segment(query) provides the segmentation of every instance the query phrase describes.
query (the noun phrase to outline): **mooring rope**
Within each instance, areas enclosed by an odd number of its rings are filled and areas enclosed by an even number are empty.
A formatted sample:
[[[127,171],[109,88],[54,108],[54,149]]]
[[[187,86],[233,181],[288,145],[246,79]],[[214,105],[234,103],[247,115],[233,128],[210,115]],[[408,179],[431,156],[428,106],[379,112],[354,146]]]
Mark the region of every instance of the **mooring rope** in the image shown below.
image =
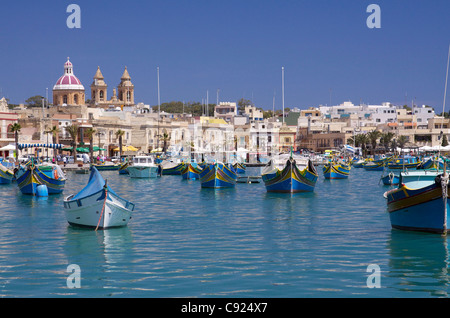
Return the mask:
[[[102,209],[100,217],[98,221],[97,227],[96,227],[95,231],[97,231],[99,227],[100,222],[102,218],[104,211],[107,198],[107,185],[105,180],[104,192],[105,194],[105,198],[104,200]]]

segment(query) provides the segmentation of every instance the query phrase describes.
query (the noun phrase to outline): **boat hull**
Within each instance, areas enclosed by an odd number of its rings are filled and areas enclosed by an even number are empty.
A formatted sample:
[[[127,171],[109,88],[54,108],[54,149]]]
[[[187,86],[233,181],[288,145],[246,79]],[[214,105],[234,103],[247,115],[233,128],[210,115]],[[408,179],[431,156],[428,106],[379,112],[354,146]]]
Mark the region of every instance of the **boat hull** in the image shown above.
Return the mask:
[[[196,180],[200,178],[199,176],[202,169],[192,166],[192,164],[188,164],[190,165],[186,165],[184,169],[183,169],[181,173],[183,179],[191,179]]]
[[[392,228],[404,230],[438,233],[443,233],[448,232],[448,223],[447,212],[449,208],[449,203],[447,199],[444,203],[441,185],[432,182],[430,185],[417,189],[411,189],[404,185],[402,187],[386,192],[384,196],[387,200],[387,206]]]
[[[158,166],[128,166],[127,171],[128,169],[129,176],[132,178],[156,178],[158,175]]]
[[[399,176],[392,173],[387,174],[389,175],[384,176],[381,178],[384,185],[398,185],[399,183],[400,178]]]
[[[286,165],[283,170],[279,170],[274,173],[263,174],[262,179],[265,184],[267,192],[293,193],[302,192],[313,192],[315,187],[318,176],[315,170],[311,171],[313,169],[307,168],[300,171],[296,165],[294,160],[287,160]]]
[[[226,165],[217,163],[219,164],[214,164],[206,166],[201,172],[200,174],[201,188],[230,188],[235,187],[237,180],[237,176],[234,170],[229,169]]]
[[[185,165],[184,163],[179,163],[173,167],[165,168],[163,166],[162,173],[164,175],[181,175],[182,170],[184,169]]]
[[[65,179],[63,178],[56,179],[49,176],[35,167],[29,167],[21,176],[17,178],[17,183],[22,193],[30,195],[36,195],[37,191],[37,186],[41,185],[45,185],[48,190],[48,194],[58,194],[63,192],[65,184]]]
[[[363,168],[368,171],[383,171],[384,169],[384,163],[368,163],[363,165]]]
[[[114,165],[96,164],[91,165],[93,166],[99,171],[112,171],[119,170],[120,166],[121,165],[116,164]]]
[[[350,171],[350,166],[338,164],[328,164],[323,167],[323,172],[325,179],[344,179],[348,178]]]
[[[11,183],[14,176],[14,174],[11,170],[7,169],[0,169],[0,184],[7,184]]]
[[[70,197],[64,201],[64,206],[66,218],[70,225],[75,226],[94,228],[98,228],[103,229],[126,226],[132,218],[132,212],[134,209],[134,204],[108,193],[105,200],[105,191],[103,190],[88,197],[76,200],[70,200]]]
[[[245,174],[246,170],[245,166],[240,163],[236,163],[233,167],[235,170],[237,174]]]

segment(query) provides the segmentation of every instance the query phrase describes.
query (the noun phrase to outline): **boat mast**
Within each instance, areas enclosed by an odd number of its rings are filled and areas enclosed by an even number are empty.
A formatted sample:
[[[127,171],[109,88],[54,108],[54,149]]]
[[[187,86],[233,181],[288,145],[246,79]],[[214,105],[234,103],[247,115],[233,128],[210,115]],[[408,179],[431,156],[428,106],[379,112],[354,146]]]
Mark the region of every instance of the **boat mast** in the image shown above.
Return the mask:
[[[159,129],[160,111],[160,92],[159,75],[159,67],[157,67],[157,78],[158,96],[158,114],[157,131],[157,149],[159,149],[159,137],[160,139],[159,133]]]
[[[282,67],[282,109],[283,115],[282,113],[283,119],[283,125],[285,121],[284,118],[284,114],[285,116],[284,111],[284,67]]]
[[[447,234],[447,210],[448,188],[448,177],[446,173],[446,160],[444,160],[443,159],[444,163],[443,169],[444,168],[441,180],[442,194],[444,206],[444,222],[443,226],[444,234]],[[446,97],[448,78],[448,74],[450,58],[450,44],[449,46],[449,50],[448,55],[447,66],[446,77],[444,93],[442,118],[441,125],[441,134],[442,132],[442,128],[443,124],[445,107]],[[440,145],[439,147],[439,157],[440,155]]]

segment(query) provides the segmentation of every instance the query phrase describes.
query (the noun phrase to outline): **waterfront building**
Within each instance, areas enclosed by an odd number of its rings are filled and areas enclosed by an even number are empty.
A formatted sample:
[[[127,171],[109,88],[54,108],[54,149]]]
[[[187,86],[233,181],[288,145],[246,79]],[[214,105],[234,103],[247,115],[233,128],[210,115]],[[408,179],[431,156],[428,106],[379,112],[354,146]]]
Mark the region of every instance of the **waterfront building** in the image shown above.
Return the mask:
[[[0,147],[2,148],[14,143],[15,141],[14,133],[10,131],[12,125],[18,122],[18,115],[16,112],[9,110],[7,102],[4,97],[0,99]],[[0,150],[0,157],[4,158],[9,156],[13,154],[13,151],[9,150],[5,149],[6,150]]]
[[[214,117],[219,119],[223,119],[224,121],[228,123],[232,123],[233,122],[233,118],[237,115],[237,106],[235,102],[220,102],[218,106],[217,104],[214,109]]]

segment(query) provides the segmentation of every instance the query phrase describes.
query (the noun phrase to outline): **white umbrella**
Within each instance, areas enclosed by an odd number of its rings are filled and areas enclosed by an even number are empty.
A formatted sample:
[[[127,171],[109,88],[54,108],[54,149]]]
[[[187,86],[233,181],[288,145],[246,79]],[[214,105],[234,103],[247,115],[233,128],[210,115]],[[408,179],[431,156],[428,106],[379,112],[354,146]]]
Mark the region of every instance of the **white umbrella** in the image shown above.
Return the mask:
[[[16,149],[15,145],[10,145],[12,144],[5,146],[1,148],[0,147],[0,151],[7,151],[16,150]]]

